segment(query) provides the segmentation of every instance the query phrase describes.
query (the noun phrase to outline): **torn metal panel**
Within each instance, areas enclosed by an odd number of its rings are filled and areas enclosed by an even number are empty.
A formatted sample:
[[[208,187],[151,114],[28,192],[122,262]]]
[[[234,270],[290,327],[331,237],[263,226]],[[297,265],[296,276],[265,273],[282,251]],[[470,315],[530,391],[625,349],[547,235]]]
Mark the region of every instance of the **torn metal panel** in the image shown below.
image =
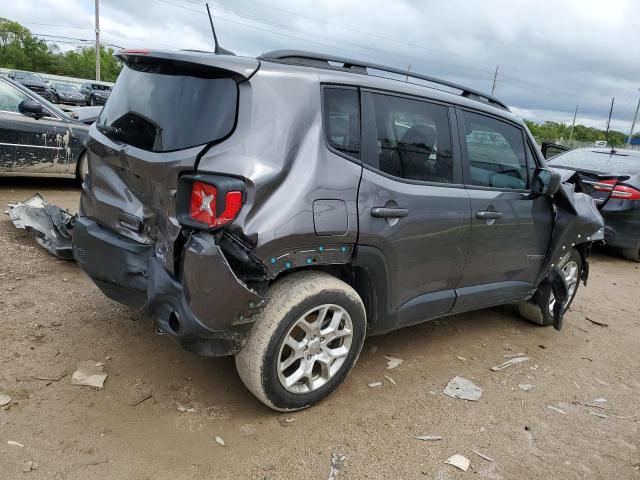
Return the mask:
[[[550,282],[557,305],[564,305],[567,297],[567,287],[563,277],[557,266],[572,248],[581,245],[589,245],[595,241],[604,240],[604,220],[591,197],[584,192],[584,186],[576,172],[565,171],[561,172],[563,181],[558,191],[553,197],[555,217],[551,239],[543,267],[540,272],[536,284]],[[557,330],[561,328],[563,312],[561,307],[554,308],[554,324]],[[583,261],[583,272],[581,280],[586,284],[588,273],[588,262],[585,255]]]
[[[72,245],[72,233],[76,216],[72,216],[69,212],[49,203],[38,193],[23,202],[9,203],[7,212],[12,222],[17,228],[26,230],[34,234],[38,243],[54,255],[65,260],[73,260]]]

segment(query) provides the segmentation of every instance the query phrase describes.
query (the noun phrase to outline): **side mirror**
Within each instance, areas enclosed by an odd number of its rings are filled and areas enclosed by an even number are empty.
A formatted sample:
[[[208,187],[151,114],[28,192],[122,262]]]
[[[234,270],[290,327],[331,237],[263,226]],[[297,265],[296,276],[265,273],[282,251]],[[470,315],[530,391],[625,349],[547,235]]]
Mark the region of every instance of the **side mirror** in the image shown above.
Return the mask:
[[[43,106],[39,103],[33,100],[28,99],[21,102],[18,107],[20,113],[27,115],[33,116],[37,118],[41,118],[44,114]]]
[[[550,196],[554,195],[559,189],[561,182],[561,175],[548,169],[543,169],[537,168],[534,173],[532,183],[532,191],[534,194]]]

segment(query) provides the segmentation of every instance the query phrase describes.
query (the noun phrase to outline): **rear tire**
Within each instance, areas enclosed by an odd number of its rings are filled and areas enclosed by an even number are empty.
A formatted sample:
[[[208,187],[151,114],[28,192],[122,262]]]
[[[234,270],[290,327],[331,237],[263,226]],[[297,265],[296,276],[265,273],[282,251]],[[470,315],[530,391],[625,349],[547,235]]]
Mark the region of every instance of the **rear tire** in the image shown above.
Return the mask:
[[[538,288],[530,300],[518,304],[518,309],[521,316],[531,322],[543,326],[554,325],[554,319],[552,314],[554,299],[551,286],[548,282],[543,282]],[[564,258],[562,263],[558,265],[565,273],[565,278],[570,287],[569,298],[563,309],[563,313],[566,312],[571,305],[578,290],[581,276],[583,263],[581,254],[575,248],[570,251],[570,255]],[[571,292],[571,283],[576,284]],[[567,278],[569,274],[571,279]]]
[[[357,360],[363,344],[366,330],[366,315],[362,301],[354,289],[344,282],[326,273],[307,271],[293,273],[272,285],[267,292],[267,304],[252,329],[243,348],[235,357],[238,372],[245,386],[264,404],[277,411],[292,411],[309,407],[329,395],[345,378]]]
[[[635,248],[622,249],[621,252],[624,257],[628,259],[636,262],[640,262],[640,248],[637,247]]]

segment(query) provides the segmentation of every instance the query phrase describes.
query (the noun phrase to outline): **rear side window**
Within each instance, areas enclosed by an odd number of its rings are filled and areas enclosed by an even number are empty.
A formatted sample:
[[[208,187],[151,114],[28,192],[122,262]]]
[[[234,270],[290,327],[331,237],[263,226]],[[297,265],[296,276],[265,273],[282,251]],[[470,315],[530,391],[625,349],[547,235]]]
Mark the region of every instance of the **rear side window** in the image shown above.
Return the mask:
[[[110,134],[117,140],[142,149],[155,152],[174,151],[208,143],[228,136],[233,130],[235,125],[238,99],[238,87],[232,78],[214,76],[215,72],[150,64],[137,64],[124,67],[98,120],[98,124],[118,128],[117,134]]]
[[[453,159],[451,145],[451,137],[447,107],[422,101],[381,94],[372,94],[377,138],[378,169],[395,177],[412,180],[445,183],[453,183]]]
[[[323,104],[325,132],[326,138],[330,146],[343,153],[355,158],[360,158],[360,120],[358,91],[355,89],[324,87]]]
[[[465,137],[468,154],[471,184],[480,186],[519,189],[526,189],[528,185],[528,171],[522,131],[517,127],[490,117],[469,112],[462,111],[465,130]]]

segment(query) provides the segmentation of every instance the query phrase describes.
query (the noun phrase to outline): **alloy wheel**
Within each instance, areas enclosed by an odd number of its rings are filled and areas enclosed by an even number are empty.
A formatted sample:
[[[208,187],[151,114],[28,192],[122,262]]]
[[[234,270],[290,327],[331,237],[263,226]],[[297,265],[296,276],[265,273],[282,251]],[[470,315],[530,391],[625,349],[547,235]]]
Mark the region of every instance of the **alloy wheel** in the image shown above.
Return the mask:
[[[337,305],[331,304],[325,304],[309,310],[295,321],[286,334],[279,349],[277,365],[278,378],[282,386],[291,393],[309,393],[322,387],[336,375],[343,365],[350,350],[353,338],[353,327],[351,318],[345,309]]]

